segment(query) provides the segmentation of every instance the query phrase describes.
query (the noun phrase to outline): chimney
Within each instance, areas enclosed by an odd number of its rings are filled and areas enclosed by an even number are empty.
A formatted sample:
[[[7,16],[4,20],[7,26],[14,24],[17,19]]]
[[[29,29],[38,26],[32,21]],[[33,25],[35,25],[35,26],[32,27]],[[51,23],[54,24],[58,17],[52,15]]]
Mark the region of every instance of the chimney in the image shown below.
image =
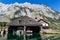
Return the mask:
[[[35,18],[36,19],[37,19],[36,15]]]
[[[37,17],[35,15],[34,19],[37,21],[38,21]]]

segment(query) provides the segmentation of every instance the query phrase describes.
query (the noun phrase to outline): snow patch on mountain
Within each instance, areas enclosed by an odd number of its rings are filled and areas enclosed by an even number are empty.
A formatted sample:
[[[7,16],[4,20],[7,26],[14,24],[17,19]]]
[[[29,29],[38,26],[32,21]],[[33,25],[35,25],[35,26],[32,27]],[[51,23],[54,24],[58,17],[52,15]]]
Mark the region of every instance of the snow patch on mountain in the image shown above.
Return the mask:
[[[19,15],[24,15],[22,16],[26,15],[31,17],[35,16],[39,16],[39,14],[41,14],[52,18],[56,18],[54,17],[58,15],[53,15],[57,13],[54,11],[54,10],[47,6],[42,4],[41,5],[37,4],[32,4],[27,2],[23,3],[17,3],[17,2],[13,4],[6,4],[0,3],[0,14],[3,14],[10,15],[11,18],[15,16],[16,15],[21,16]]]

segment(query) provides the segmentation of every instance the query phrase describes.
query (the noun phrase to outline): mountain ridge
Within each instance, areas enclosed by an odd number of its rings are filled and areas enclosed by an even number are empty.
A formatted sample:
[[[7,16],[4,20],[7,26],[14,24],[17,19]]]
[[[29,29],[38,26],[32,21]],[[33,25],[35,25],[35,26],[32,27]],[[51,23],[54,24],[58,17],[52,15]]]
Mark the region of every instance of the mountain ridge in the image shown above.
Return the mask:
[[[16,2],[16,3],[13,4],[3,4],[3,3],[0,3],[0,8],[1,10],[0,11],[1,15],[2,13],[8,15],[12,14],[13,15],[16,11],[21,10],[21,8],[23,8],[23,11],[26,10],[27,13],[29,13],[31,15],[31,13],[33,14],[31,11],[30,13],[28,11],[30,11],[33,10],[33,12],[37,12],[38,13],[39,12],[40,14],[42,14],[48,17],[55,18],[58,19],[60,17],[58,16],[59,13],[56,12],[56,11],[52,10],[51,8],[45,5],[43,5],[43,4],[39,5],[39,4],[32,4],[27,2],[24,3],[22,4],[22,3],[20,4]],[[26,9],[26,8],[29,8],[29,9]],[[57,16],[57,18],[55,16]],[[24,7],[25,7],[25,10]],[[56,15],[53,15],[56,14]],[[27,11],[27,10],[29,10]],[[26,13],[24,12],[26,14]],[[9,14],[9,13],[11,13]],[[31,10],[30,9],[31,9]],[[23,13],[23,12],[22,12]]]

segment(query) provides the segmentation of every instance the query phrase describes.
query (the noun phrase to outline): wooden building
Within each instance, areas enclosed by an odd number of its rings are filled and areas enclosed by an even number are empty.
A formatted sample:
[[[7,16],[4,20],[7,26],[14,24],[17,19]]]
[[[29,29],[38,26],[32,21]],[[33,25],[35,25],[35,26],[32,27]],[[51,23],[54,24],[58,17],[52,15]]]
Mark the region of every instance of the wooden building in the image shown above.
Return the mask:
[[[37,21],[42,25],[43,30],[44,29],[48,29],[49,28],[48,25],[49,27],[49,22],[45,20],[44,19],[42,15],[40,18],[41,19]]]
[[[9,24],[8,22],[7,26],[10,26],[8,28],[8,32],[11,32],[19,30],[23,30],[25,34],[27,30],[32,30],[34,34],[35,32],[39,33],[40,31],[41,24],[33,19],[27,16],[21,16],[21,17],[13,19]]]

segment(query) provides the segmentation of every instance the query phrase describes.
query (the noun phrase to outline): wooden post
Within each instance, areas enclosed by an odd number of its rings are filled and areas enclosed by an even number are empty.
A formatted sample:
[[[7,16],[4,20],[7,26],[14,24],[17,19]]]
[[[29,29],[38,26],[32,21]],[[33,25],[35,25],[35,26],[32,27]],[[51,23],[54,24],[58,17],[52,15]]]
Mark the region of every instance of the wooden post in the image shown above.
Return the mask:
[[[43,29],[41,25],[41,33],[43,33]]]
[[[24,40],[26,40],[26,26],[24,26],[24,31],[23,29],[24,36]]]

